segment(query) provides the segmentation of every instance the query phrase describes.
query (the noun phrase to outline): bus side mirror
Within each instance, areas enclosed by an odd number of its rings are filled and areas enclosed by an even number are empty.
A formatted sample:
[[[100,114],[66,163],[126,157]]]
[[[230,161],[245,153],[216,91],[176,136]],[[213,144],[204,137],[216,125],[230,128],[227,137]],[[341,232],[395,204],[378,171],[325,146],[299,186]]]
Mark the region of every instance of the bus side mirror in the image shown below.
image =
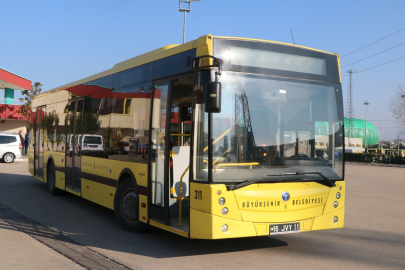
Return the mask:
[[[219,82],[206,82],[205,87],[205,112],[210,113],[220,113],[221,111],[221,83]]]

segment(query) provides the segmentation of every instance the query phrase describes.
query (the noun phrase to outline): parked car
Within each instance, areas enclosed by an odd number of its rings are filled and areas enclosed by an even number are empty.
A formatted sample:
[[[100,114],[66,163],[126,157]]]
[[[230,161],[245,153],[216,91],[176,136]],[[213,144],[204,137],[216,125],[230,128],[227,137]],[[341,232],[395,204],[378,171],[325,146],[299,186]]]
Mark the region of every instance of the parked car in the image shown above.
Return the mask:
[[[0,157],[4,163],[12,163],[16,158],[18,159],[22,158],[22,144],[20,140],[19,134],[16,133],[0,132]]]

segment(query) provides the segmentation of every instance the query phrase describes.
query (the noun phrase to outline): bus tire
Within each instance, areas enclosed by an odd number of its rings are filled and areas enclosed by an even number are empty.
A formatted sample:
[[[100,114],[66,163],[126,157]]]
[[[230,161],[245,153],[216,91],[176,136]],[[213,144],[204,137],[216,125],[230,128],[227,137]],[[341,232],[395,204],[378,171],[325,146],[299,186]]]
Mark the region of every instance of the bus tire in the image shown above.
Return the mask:
[[[62,190],[58,189],[55,184],[56,180],[56,178],[55,167],[54,162],[50,162],[48,166],[47,167],[47,185],[49,193],[53,195],[57,195],[61,194]]]
[[[145,223],[139,221],[139,194],[137,189],[132,179],[128,178],[121,183],[118,187],[114,199],[114,208],[115,216],[119,223],[127,230],[137,232],[144,232],[149,226]]]

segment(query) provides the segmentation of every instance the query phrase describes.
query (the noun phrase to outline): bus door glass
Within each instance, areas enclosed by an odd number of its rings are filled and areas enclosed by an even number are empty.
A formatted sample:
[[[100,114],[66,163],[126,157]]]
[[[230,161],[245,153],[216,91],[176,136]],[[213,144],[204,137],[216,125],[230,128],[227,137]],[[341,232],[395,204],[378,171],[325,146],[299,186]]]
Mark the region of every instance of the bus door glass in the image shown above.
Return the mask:
[[[180,208],[179,197],[188,197],[189,193],[189,175],[190,153],[191,126],[193,77],[189,76],[167,83],[155,84],[154,89],[152,120],[151,149],[151,216],[159,218],[167,224],[170,219],[170,224],[177,225],[181,223],[185,227],[177,227],[181,230],[187,231],[187,219],[186,218],[189,214],[189,200],[183,200],[181,204],[181,217],[183,218],[180,223]]]
[[[189,200],[186,199],[182,200],[181,207],[181,213],[180,212],[180,198],[187,198],[189,195],[189,174],[191,134],[192,101],[193,87],[193,76],[186,76],[173,82],[170,101],[171,101],[170,132],[169,140],[170,142],[170,166],[169,170],[170,180],[170,188],[169,211],[171,220],[174,225],[185,224],[186,220],[184,217],[188,216],[189,212]],[[181,220],[177,221],[180,215],[184,218]]]
[[[166,138],[166,133],[167,117],[170,116],[170,109],[168,113],[167,106],[168,102],[169,82],[164,82],[166,83],[154,84],[153,103],[151,137],[151,160],[150,164],[151,180],[150,193],[151,203],[150,214],[152,218],[155,217],[166,223],[168,222],[167,209],[166,201],[168,197],[167,191],[168,175],[169,157],[168,152],[169,142]]]
[[[67,134],[66,139],[66,150],[65,154],[66,166],[66,188],[67,188],[76,192],[80,192],[81,186],[81,149],[79,141],[82,135],[82,122],[83,100],[78,100],[74,101],[71,101],[68,105],[66,123],[66,130]]]
[[[43,124],[44,116],[45,112],[44,107],[39,107],[41,108],[37,108],[37,109],[34,121],[34,132],[35,136],[34,140],[34,174],[39,177],[43,178],[43,169],[44,147],[44,138],[43,129],[44,131]]]

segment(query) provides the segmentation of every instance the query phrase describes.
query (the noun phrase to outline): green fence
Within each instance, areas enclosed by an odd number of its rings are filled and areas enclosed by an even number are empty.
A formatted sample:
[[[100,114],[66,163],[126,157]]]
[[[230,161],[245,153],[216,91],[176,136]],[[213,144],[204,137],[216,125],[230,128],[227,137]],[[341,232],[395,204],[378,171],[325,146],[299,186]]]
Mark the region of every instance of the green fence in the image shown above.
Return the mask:
[[[382,155],[374,154],[354,153],[345,153],[345,161],[348,162],[353,162],[372,163],[393,164],[405,164],[405,157],[401,155]]]

